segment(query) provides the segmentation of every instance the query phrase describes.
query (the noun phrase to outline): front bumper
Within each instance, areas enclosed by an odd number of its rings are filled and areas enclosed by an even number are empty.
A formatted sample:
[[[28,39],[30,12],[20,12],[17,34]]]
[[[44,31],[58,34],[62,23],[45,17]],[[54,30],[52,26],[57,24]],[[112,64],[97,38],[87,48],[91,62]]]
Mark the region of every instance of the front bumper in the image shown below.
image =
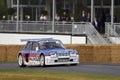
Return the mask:
[[[45,65],[56,65],[69,64],[79,64],[79,57],[77,56],[73,57],[66,57],[66,58],[64,57],[62,58],[63,57],[59,58],[55,57],[57,58],[53,57],[55,58],[51,57],[53,58],[49,57],[45,57]]]

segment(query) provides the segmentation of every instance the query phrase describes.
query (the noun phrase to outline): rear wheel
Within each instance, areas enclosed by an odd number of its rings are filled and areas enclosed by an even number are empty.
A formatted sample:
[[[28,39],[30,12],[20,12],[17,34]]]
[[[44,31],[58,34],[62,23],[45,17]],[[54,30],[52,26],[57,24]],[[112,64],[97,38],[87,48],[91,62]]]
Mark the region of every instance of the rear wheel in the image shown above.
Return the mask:
[[[41,55],[40,58],[40,66],[44,67],[45,65],[45,59],[44,55]]]
[[[19,55],[18,58],[18,65],[21,67],[25,67],[27,65],[24,65],[24,63],[22,55]]]

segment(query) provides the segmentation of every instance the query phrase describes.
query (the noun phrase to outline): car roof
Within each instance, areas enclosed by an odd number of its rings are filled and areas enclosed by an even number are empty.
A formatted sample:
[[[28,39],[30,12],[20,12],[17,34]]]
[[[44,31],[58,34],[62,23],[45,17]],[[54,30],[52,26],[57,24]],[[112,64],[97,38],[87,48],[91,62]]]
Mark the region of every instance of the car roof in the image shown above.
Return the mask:
[[[56,39],[50,38],[43,38],[39,39],[21,39],[22,42],[26,41],[29,42],[38,42],[42,41],[47,42],[59,41],[61,41]]]

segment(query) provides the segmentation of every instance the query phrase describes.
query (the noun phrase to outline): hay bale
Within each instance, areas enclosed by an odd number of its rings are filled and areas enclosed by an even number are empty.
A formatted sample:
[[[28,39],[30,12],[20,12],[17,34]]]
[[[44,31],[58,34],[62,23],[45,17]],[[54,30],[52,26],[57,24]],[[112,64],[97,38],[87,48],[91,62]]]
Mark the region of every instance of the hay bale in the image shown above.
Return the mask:
[[[80,62],[85,63],[92,63],[93,61],[93,46],[91,45],[80,45],[79,48]]]
[[[79,45],[77,44],[67,44],[65,45],[66,49],[68,49],[77,50],[79,55],[80,56]],[[79,57],[79,62],[80,60],[80,59]]]
[[[93,55],[80,55],[80,62],[83,63],[93,63]]]
[[[9,62],[13,62],[17,61],[17,56],[19,52],[23,47],[22,45],[8,45],[7,48],[7,61]]]
[[[6,50],[6,46],[2,45],[0,45],[0,62],[5,62],[7,57]]]
[[[120,63],[120,55],[111,55],[111,63]]]
[[[94,57],[93,62],[96,63],[110,63],[111,61],[111,56],[110,52],[111,54],[111,49],[109,45],[95,45],[94,48],[94,52],[93,59]]]
[[[83,45],[79,44],[74,44],[70,45],[72,44],[68,44],[64,46],[66,46],[66,48],[76,50],[78,51],[80,58],[80,62],[83,63],[120,63],[120,45],[87,45],[81,44]],[[1,56],[0,57],[0,61],[3,61],[1,62],[5,61],[12,62],[17,61],[17,57],[18,53],[23,47],[23,45],[0,45],[0,52]]]
[[[77,50],[79,54],[79,45],[71,44],[67,45],[69,44],[65,45],[66,49],[68,49]]]
[[[66,44],[68,45],[64,45],[69,49],[73,49],[78,51],[80,58],[80,62],[83,63],[92,63],[93,61],[93,46],[91,45],[77,44],[70,44],[72,45]]]
[[[111,47],[111,63],[120,63],[120,45],[114,45],[112,46]]]
[[[94,55],[94,57],[93,62],[96,63],[111,63],[111,56],[106,54],[107,55],[103,54],[105,55]]]
[[[93,53],[93,46],[91,45],[80,45],[79,48],[80,54],[83,55],[92,55]]]
[[[79,50],[78,46],[80,45],[74,44],[70,44],[68,45],[68,44],[64,46],[68,49],[71,49],[79,51]]]

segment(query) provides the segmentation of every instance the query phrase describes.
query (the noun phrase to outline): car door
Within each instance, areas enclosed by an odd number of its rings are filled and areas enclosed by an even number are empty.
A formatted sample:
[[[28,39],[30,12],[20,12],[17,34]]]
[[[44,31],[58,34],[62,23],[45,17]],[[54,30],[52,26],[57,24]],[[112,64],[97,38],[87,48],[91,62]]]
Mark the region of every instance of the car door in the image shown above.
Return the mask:
[[[33,62],[34,61],[38,61],[39,56],[38,52],[39,48],[38,46],[38,42],[33,42],[32,45],[32,47],[30,51],[30,56]]]
[[[32,42],[27,42],[26,46],[24,47],[23,54],[24,57],[26,62],[29,62],[29,56],[32,45]]]

